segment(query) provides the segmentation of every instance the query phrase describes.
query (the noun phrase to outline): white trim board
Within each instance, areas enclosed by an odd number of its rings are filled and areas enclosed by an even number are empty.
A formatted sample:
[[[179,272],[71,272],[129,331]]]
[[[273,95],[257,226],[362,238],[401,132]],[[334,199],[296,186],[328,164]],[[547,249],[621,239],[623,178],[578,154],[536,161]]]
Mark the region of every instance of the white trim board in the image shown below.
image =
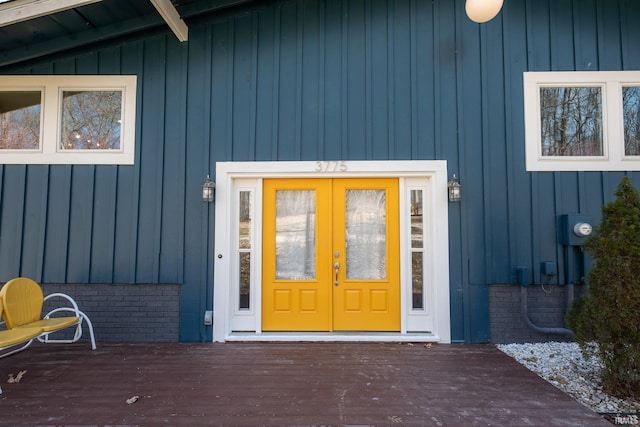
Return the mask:
[[[21,1],[13,1],[0,5],[0,27],[6,26],[20,22],[78,7],[101,1],[102,0],[23,0]]]
[[[258,334],[249,332],[232,332],[226,337],[226,341],[247,342],[412,342],[439,343],[443,342],[440,336],[424,333],[397,333],[345,332],[300,333],[292,332],[271,332]]]

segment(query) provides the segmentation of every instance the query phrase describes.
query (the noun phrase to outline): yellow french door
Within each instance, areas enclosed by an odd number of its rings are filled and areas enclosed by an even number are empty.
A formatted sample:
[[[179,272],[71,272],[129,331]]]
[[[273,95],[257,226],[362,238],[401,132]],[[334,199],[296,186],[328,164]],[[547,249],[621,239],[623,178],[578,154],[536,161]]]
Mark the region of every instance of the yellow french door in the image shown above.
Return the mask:
[[[267,331],[324,331],[343,330],[366,331],[398,331],[400,327],[398,180],[390,178],[372,179],[314,179],[269,179],[264,181],[263,196],[262,330]]]

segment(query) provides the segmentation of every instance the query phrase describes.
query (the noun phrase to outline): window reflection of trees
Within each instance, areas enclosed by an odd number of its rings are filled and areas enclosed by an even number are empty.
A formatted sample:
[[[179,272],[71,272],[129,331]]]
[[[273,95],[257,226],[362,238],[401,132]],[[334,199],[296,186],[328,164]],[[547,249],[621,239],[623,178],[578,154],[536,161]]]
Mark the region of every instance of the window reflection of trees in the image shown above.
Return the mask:
[[[623,87],[623,101],[624,129],[625,154],[631,156],[636,156],[640,155],[640,86],[633,87]]]
[[[422,190],[411,190],[410,195],[411,227],[411,248],[412,266],[411,270],[412,282],[412,309],[421,311],[424,307],[423,255],[424,247],[423,226],[423,194]]]
[[[600,87],[546,87],[540,89],[541,103],[542,156],[603,156],[602,96]]]
[[[121,131],[122,91],[63,91],[63,100],[62,129],[60,144],[62,149],[93,149],[116,150],[120,149]]]
[[[239,293],[238,308],[241,310],[250,310],[251,279],[252,235],[253,192],[249,191],[239,191],[239,212],[238,212],[239,226],[238,244],[239,248]]]
[[[38,149],[40,145],[40,131],[41,109],[40,101],[41,94],[38,90],[33,92],[0,92],[0,149]]]

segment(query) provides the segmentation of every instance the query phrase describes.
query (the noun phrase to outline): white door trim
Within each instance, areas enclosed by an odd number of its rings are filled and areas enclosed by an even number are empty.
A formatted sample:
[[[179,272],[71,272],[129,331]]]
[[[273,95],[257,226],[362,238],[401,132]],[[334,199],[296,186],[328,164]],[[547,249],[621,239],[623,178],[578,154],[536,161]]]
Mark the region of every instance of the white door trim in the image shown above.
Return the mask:
[[[426,341],[450,343],[448,220],[447,163],[442,160],[429,161],[349,161],[273,162],[216,162],[215,239],[215,248],[213,340],[219,342],[232,340],[291,341]],[[313,178],[398,177],[401,182],[401,195],[405,190],[403,183],[405,178],[423,178],[428,187],[425,203],[430,219],[425,223],[428,228],[429,247],[438,249],[425,251],[425,265],[430,267],[424,282],[430,285],[428,292],[432,299],[428,311],[431,330],[424,333],[407,332],[407,323],[416,324],[416,314],[410,312],[406,298],[410,293],[411,276],[407,270],[406,253],[401,249],[401,329],[400,333],[261,333],[260,326],[261,313],[260,308],[260,267],[259,244],[253,242],[257,252],[253,258],[256,263],[252,277],[255,283],[252,293],[254,300],[252,313],[255,332],[232,332],[231,322],[234,312],[231,292],[235,265],[234,258],[237,245],[237,236],[232,235],[234,227],[235,183],[242,178],[244,186],[250,178],[255,180],[254,223],[261,232],[262,206],[261,182],[263,178]],[[403,209],[407,210],[401,196],[401,248],[410,237]]]

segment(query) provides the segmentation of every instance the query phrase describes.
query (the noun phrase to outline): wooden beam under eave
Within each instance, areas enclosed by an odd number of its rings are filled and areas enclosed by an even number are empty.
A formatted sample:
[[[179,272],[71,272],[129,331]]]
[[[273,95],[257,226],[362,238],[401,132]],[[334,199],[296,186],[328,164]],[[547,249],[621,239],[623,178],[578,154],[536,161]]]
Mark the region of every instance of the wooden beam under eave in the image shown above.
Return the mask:
[[[19,1],[8,2],[0,5],[0,27],[6,26],[20,22],[78,7],[97,2],[102,0],[17,0]]]
[[[188,27],[182,19],[170,0],[150,0],[153,5],[171,29],[181,43],[188,40]]]

